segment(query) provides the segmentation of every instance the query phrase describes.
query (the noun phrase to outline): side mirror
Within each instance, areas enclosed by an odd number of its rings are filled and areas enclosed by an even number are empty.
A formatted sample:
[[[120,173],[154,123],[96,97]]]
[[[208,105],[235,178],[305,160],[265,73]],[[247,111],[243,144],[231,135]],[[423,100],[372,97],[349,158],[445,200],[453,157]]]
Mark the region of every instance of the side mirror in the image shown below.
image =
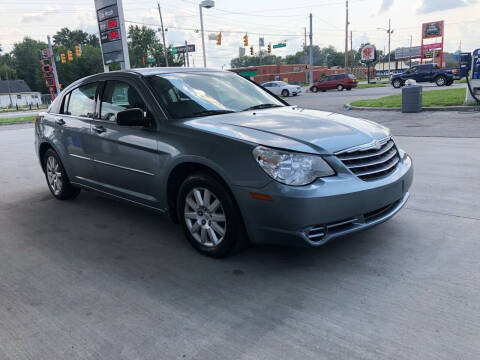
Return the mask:
[[[129,109],[121,111],[117,113],[116,121],[118,125],[125,126],[147,126],[146,121],[144,117],[144,111],[138,108],[131,108],[133,109]]]

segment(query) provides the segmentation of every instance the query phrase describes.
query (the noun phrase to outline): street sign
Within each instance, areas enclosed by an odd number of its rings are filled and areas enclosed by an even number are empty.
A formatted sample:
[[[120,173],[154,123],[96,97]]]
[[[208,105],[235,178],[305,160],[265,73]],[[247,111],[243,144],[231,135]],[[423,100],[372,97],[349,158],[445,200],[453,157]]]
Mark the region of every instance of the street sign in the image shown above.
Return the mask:
[[[247,71],[240,73],[241,76],[246,77],[253,77],[257,75],[257,72],[255,71]]]
[[[279,43],[272,46],[274,48],[279,48],[286,47],[286,43]]]
[[[58,62],[62,59],[61,58],[58,54],[55,58],[55,61]]]
[[[147,63],[154,63],[155,62],[155,58],[151,57],[148,57],[146,60]]]
[[[186,52],[186,49],[184,45],[180,46],[172,47],[172,54],[181,54]],[[188,52],[195,52],[195,45],[193,44],[188,44]]]

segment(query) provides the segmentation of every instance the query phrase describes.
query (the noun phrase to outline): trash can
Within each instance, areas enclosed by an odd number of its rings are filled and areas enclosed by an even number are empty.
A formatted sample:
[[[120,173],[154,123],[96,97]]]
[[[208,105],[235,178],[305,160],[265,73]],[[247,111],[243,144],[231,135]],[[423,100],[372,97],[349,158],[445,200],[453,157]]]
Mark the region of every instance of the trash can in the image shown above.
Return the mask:
[[[422,85],[411,85],[409,86],[404,86],[402,89],[402,113],[414,113],[422,111]]]

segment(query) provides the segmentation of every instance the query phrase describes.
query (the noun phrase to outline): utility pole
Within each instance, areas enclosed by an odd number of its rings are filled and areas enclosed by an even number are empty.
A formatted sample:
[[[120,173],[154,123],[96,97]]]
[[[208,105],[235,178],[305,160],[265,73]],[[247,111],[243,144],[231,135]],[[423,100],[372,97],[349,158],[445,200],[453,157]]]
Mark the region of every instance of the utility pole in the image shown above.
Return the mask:
[[[305,68],[306,68],[308,63],[307,56],[307,34],[306,27],[304,27],[304,58]],[[308,80],[307,69],[306,71],[305,69],[305,84]]]
[[[188,44],[187,40],[185,40],[185,46],[186,62],[186,67],[190,67],[189,60]]]
[[[13,107],[13,104],[11,95],[11,91],[8,75],[8,71],[5,71],[6,78],[8,90],[10,102],[10,107]]]
[[[313,84],[313,43],[312,24],[312,14],[311,12],[309,16],[310,22],[310,31],[309,38],[310,42],[309,55],[309,61],[310,65],[309,74],[309,83],[311,87]]]
[[[48,45],[49,55],[55,81],[56,91],[57,96],[58,96],[60,92],[58,76],[56,68],[55,60],[51,43],[51,40],[49,35],[47,35],[47,39]]]
[[[347,73],[348,61],[348,27],[349,23],[348,18],[349,14],[348,13],[348,0],[346,2],[346,14],[345,33],[345,64],[344,69],[346,74]]]
[[[391,73],[391,32],[392,34],[391,25],[391,19],[389,19],[388,37],[388,73],[389,77]]]
[[[164,49],[163,49],[166,67],[168,67],[169,66],[168,61],[167,49],[166,44],[165,35],[164,31],[163,20],[162,16],[161,9],[159,2],[157,2],[159,14],[161,25],[161,29],[163,41],[163,45]]]
[[[410,42],[409,57],[409,66],[411,69],[412,65],[412,35],[410,35]]]
[[[354,54],[353,49],[353,31],[350,31],[350,44],[351,60],[350,65],[351,71],[349,72],[353,73]]]

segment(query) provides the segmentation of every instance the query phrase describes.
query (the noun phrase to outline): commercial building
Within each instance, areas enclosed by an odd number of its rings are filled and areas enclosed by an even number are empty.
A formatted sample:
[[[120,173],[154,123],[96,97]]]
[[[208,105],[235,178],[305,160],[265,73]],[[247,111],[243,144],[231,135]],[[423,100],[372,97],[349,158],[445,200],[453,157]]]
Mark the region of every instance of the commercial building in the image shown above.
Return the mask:
[[[304,64],[284,64],[280,63],[275,65],[261,65],[230,69],[232,71],[249,78],[257,83],[261,83],[269,81],[276,81],[281,80],[293,84],[305,83],[308,82],[308,75],[309,71]],[[313,66],[313,77],[314,81],[320,80],[325,76],[344,73],[344,69],[341,67]],[[366,67],[355,67],[347,71],[360,78],[366,77],[367,70]],[[372,67],[370,75],[375,76],[375,71]]]
[[[41,105],[41,93],[32,91],[24,80],[6,80],[4,81],[0,81],[0,107],[8,107],[36,105]]]

